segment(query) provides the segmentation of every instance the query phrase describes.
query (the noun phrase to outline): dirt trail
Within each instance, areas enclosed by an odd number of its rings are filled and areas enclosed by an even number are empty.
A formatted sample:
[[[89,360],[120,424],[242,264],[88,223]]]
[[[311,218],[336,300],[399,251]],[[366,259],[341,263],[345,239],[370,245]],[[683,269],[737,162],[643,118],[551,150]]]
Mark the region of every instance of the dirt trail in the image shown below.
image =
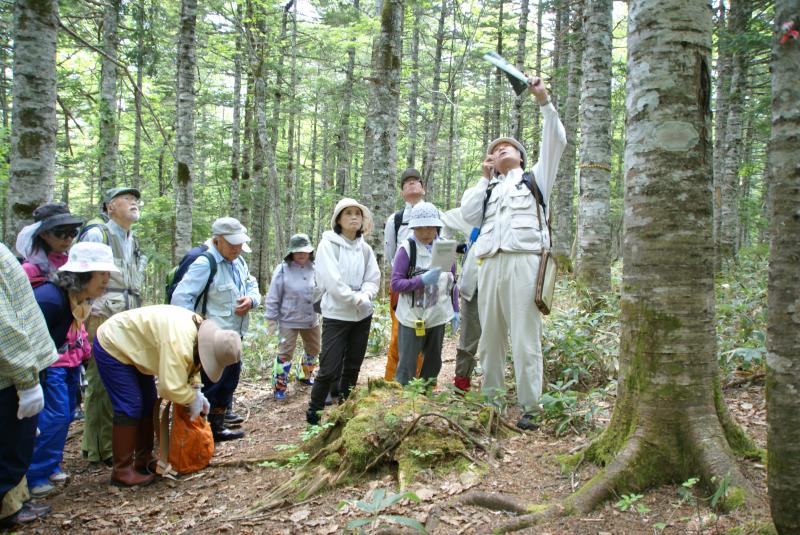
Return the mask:
[[[379,487],[396,490],[395,481],[388,475],[311,498],[308,502],[264,515],[253,515],[249,512],[260,497],[291,475],[288,469],[264,468],[249,464],[237,465],[237,461],[263,458],[274,452],[275,445],[298,443],[305,424],[308,390],[293,382],[287,401],[279,403],[272,400],[270,384],[243,381],[237,393],[236,410],[247,417],[243,427],[248,435],[242,440],[219,444],[210,468],[177,481],[162,480],[142,489],[119,489],[109,485],[110,468],[90,466],[80,456],[81,423],[73,424],[67,446],[64,467],[72,476],[67,485],[46,500],[54,510],[45,520],[24,528],[20,533],[179,533],[338,534],[349,521],[367,516],[352,507],[336,508],[343,499],[363,499],[370,490]],[[426,521],[435,510],[440,521],[433,534],[486,533],[511,516],[473,507],[449,505],[451,500],[467,490],[506,493],[526,502],[542,502],[565,496],[596,473],[594,467],[583,467],[573,476],[561,474],[554,455],[575,450],[589,439],[584,436],[553,437],[546,429],[505,440],[500,465],[478,481],[460,480],[456,475],[439,479],[431,474],[413,487],[422,502],[397,504],[388,512]],[[622,511],[611,502],[589,516],[568,518],[530,529],[525,533],[614,535],[654,533],[653,524],[666,523],[665,534],[699,533],[699,516],[707,521],[702,533],[723,533],[732,526],[744,526],[767,511],[738,512],[710,521],[710,510],[680,503],[676,486],[655,489],[634,503],[644,506],[648,512]],[[765,411],[762,386],[745,385],[725,392],[732,412],[761,446],[765,445]],[[440,385],[452,383],[455,351],[452,340],[446,340]],[[745,462],[744,471],[765,497],[765,467],[755,462]],[[385,358],[365,359],[360,381],[383,375]]]

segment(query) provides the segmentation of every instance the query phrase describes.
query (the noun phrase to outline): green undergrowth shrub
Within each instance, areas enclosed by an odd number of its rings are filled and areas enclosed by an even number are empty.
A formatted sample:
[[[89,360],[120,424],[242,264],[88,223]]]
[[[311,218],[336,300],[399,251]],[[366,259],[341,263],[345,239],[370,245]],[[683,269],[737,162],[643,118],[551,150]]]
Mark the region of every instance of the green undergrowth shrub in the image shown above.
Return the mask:
[[[729,377],[737,372],[750,373],[763,372],[765,367],[766,345],[768,253],[766,245],[741,250],[735,262],[724,263],[722,271],[716,276],[716,324],[718,360],[724,376]]]

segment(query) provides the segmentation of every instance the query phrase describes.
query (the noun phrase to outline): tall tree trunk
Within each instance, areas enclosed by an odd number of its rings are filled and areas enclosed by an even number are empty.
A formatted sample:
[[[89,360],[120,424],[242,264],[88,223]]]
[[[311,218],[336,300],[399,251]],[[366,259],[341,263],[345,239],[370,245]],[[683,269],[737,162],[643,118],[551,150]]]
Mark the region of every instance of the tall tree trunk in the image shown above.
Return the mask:
[[[728,94],[730,87],[732,49],[730,43],[730,37],[726,23],[726,11],[725,2],[719,2],[719,12],[716,22],[717,45],[716,80],[715,96],[713,166],[714,186],[714,225],[713,229],[716,252],[716,261],[717,269],[721,265],[719,260],[719,248],[721,217],[723,162],[725,134],[728,110]]]
[[[800,256],[800,219],[797,211],[800,204],[800,168],[797,163],[797,156],[800,151],[800,107],[800,88],[797,83],[797,74],[800,70],[800,48],[797,40],[790,39],[782,44],[779,40],[784,30],[773,36],[771,77],[772,95],[772,129],[770,141],[769,171],[772,208],[770,215],[770,249],[769,266],[767,348],[768,488],[772,518],[779,535],[800,534],[800,508],[797,503],[800,492],[800,408],[798,394],[800,390],[800,321],[798,263]],[[794,19],[797,28],[797,15],[800,11],[800,0],[777,0],[775,4],[775,27],[780,28],[783,23]]]
[[[252,71],[249,69],[246,83],[245,96],[245,111],[244,116],[243,141],[241,171],[240,204],[240,220],[244,226],[250,226],[250,222],[251,206],[253,205],[252,196],[251,176],[253,148],[253,119],[254,97],[255,86]]]
[[[2,34],[3,38],[0,44],[0,111],[2,128],[4,132],[8,132],[9,122],[8,91],[8,80],[6,74],[6,70],[8,63],[7,47],[9,46],[8,37],[3,31]]]
[[[573,6],[570,20],[569,37],[566,41],[569,55],[568,63],[567,92],[563,108],[563,122],[565,127],[567,143],[562,158],[554,188],[551,213],[553,214],[553,248],[560,265],[564,266],[571,270],[571,257],[574,238],[573,221],[575,213],[574,200],[576,157],[576,139],[578,128],[582,73],[582,59],[584,47],[583,29],[583,0],[578,0]]]
[[[418,113],[419,79],[420,74],[419,61],[420,27],[422,17],[424,12],[420,1],[417,0],[413,2],[413,24],[410,63],[411,61],[411,76],[408,111],[409,112],[407,132],[408,146],[406,157],[406,167],[416,167],[416,141],[418,129],[417,119]]]
[[[180,258],[192,247],[192,227],[194,156],[194,80],[196,59],[195,54],[195,30],[197,14],[197,0],[182,0],[178,41],[177,70],[175,170],[176,191],[175,248],[172,260]]]
[[[522,0],[520,16],[517,37],[517,47],[515,61],[515,65],[520,71],[524,71],[525,53],[527,29],[529,10],[529,4],[528,0]],[[513,103],[511,118],[511,136],[518,140],[523,141],[523,115],[522,113],[524,93],[520,96],[515,96]],[[541,2],[536,3],[541,5]]]
[[[499,69],[494,69],[495,78],[491,112],[491,138],[494,139],[500,137],[501,127],[502,94],[505,88],[504,75]],[[497,53],[502,56],[504,54],[503,45],[504,8],[504,4],[505,0],[499,0],[499,7],[497,29]]]
[[[134,89],[134,111],[135,109],[133,160],[131,183],[132,187],[141,188],[141,145],[142,123],[141,118],[142,104],[141,100],[142,96],[140,92],[143,82],[143,73],[145,66],[145,34],[144,25],[146,14],[146,9],[145,0],[139,0],[137,3],[136,14],[136,67],[137,75],[136,82],[138,89]]]
[[[434,169],[438,152],[438,137],[443,118],[443,112],[441,88],[441,67],[443,51],[444,25],[447,13],[447,0],[442,0],[438,23],[434,56],[433,77],[431,90],[432,96],[431,113],[426,134],[424,146],[422,174],[426,182],[426,187],[429,198],[433,199],[436,194],[436,183],[434,179]]]
[[[296,104],[297,80],[297,2],[293,3],[292,22],[291,50],[290,67],[290,82],[288,92],[288,103],[289,120],[287,140],[287,165],[284,177],[283,200],[283,207],[285,211],[284,219],[285,225],[282,243],[288,243],[291,234],[295,228],[294,213],[297,176],[294,151],[295,145],[295,132],[298,113]],[[280,250],[275,252],[280,256]],[[281,241],[276,239],[276,243]]]
[[[241,54],[242,46],[242,39],[241,32],[238,32],[235,40],[234,63],[233,106],[232,129],[231,166],[231,179],[229,208],[231,216],[241,220],[240,182],[241,146],[241,94],[242,60]],[[242,21],[242,5],[237,4],[237,20]]]
[[[103,18],[102,41],[101,71],[99,117],[100,122],[98,131],[100,188],[101,192],[116,185],[116,166],[118,153],[117,128],[117,67],[116,63],[118,40],[117,34],[120,5],[120,0],[108,0],[105,4],[105,9]]]
[[[719,181],[720,187],[720,216],[718,261],[735,256],[737,250],[736,245],[739,229],[738,191],[739,187],[739,171],[741,162],[742,125],[745,94],[747,90],[747,73],[750,51],[740,45],[733,51],[731,76],[721,173]],[[752,0],[732,0],[729,27],[732,35],[742,35],[747,32],[752,6]]]
[[[372,212],[376,225],[380,226],[392,210],[396,180],[399,97],[402,42],[402,23],[404,7],[404,0],[384,0],[380,16],[381,24],[380,33],[373,45],[372,70],[369,103],[365,126],[365,144],[362,179],[360,186],[362,201]],[[367,237],[376,252],[380,257],[382,233],[378,231]]]
[[[353,81],[355,58],[355,45],[350,45],[347,50],[348,58],[345,74],[345,80],[341,98],[342,107],[339,116],[339,127],[336,134],[336,158],[335,181],[336,193],[340,196],[344,196],[347,190],[347,180],[350,169],[349,132],[350,114],[353,95]],[[359,6],[359,0],[353,0],[354,11],[358,14]]]
[[[322,142],[321,185],[322,191],[332,191],[334,184],[333,178],[334,174],[330,169],[330,149],[328,133],[330,127],[328,122],[323,117],[322,138]],[[321,199],[318,206],[317,218],[318,224],[315,234],[312,237],[315,243],[319,242],[322,232],[327,229],[326,221],[326,203]]]
[[[253,252],[251,256],[250,269],[262,289],[267,281],[266,268],[267,264],[266,259],[268,248],[269,231],[266,214],[270,212],[266,205],[268,188],[266,182],[264,170],[266,148],[270,146],[266,132],[266,120],[260,118],[266,116],[265,104],[266,94],[266,84],[264,80],[264,62],[261,58],[253,70],[254,93],[253,100],[252,156],[252,169],[251,182],[252,194],[250,200],[253,232],[257,237],[252,244]],[[256,48],[260,56],[262,46]],[[276,229],[272,229],[277,236]]]
[[[496,70],[487,67],[486,76],[484,82],[484,95],[482,139],[482,147],[488,147],[489,142],[495,138],[491,137],[493,133],[492,126],[492,86],[494,70]]]
[[[312,122],[312,136],[310,160],[310,184],[309,188],[310,196],[310,223],[308,233],[312,240],[316,233],[315,231],[317,222],[317,184],[316,180],[317,168],[318,134],[317,135],[318,123],[319,103],[318,99],[314,99],[314,112]],[[320,76],[320,67],[316,75]]]
[[[752,488],[739,470],[731,450],[734,434],[741,431],[731,423],[721,396],[715,343],[711,176],[710,70],[711,16],[705,0],[638,0],[629,4],[627,103],[628,124],[625,157],[625,200],[624,265],[621,304],[620,373],[616,406],[608,427],[586,452],[587,458],[605,464],[605,470],[574,495],[571,506],[582,512],[615,493],[635,492],[660,483],[673,483],[700,476],[702,486],[714,491],[724,479],[730,485],[726,501],[751,497]]]
[[[8,207],[7,224],[5,231],[5,243],[13,243],[16,235],[23,226],[32,222],[32,212],[38,205],[51,199],[55,185],[54,174],[56,151],[56,104],[57,100],[56,81],[56,46],[58,23],[58,5],[56,1],[26,0],[16,0],[13,9],[13,55],[12,122],[9,179],[7,198]]]
[[[535,56],[535,76],[542,76],[542,56],[543,34],[543,21],[544,3],[541,1],[537,1],[537,25]],[[532,132],[532,141],[528,146],[537,147],[540,145],[541,126],[540,125],[541,116],[539,106],[533,106],[532,121],[533,125]]]
[[[581,133],[580,148],[580,196],[578,213],[576,271],[577,278],[597,297],[610,289],[610,252],[611,244],[609,216],[611,157],[611,54],[612,0],[586,0],[584,16],[584,34],[586,38],[586,47],[583,53],[580,126]]]

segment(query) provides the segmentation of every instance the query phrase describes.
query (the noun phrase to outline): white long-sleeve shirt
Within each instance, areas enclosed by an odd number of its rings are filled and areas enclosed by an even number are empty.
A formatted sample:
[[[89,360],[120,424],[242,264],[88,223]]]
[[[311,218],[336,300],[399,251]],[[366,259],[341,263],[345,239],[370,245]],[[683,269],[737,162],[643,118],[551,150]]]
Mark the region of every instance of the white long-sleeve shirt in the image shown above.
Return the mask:
[[[514,253],[539,252],[543,241],[549,241],[545,221],[548,213],[541,213],[541,228],[537,214],[538,206],[528,188],[522,184],[523,170],[516,167],[503,176],[493,178],[491,182],[495,184],[484,215],[484,202],[490,181],[482,176],[476,185],[464,192],[461,202],[461,214],[468,224],[481,228],[481,233],[474,246],[476,258],[492,256],[499,251]],[[556,176],[560,159],[566,144],[566,134],[557,112],[551,103],[541,108],[543,116],[542,141],[538,160],[533,167],[532,172],[549,210],[549,199]]]

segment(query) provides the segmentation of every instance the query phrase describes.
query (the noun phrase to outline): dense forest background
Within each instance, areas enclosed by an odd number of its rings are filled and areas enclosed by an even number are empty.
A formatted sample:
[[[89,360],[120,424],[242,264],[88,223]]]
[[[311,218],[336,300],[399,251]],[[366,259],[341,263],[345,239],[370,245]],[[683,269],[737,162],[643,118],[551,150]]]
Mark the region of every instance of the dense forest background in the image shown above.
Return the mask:
[[[427,180],[428,198],[443,209],[457,206],[462,191],[476,180],[487,142],[500,135],[517,135],[533,154],[540,127],[538,110],[531,98],[517,99],[506,80],[481,55],[494,49],[527,72],[544,77],[570,136],[554,198],[555,247],[588,285],[607,290],[610,263],[620,255],[625,104],[627,5],[621,2],[549,1],[338,1],[238,2],[67,1],[58,4],[56,158],[51,193],[87,219],[97,213],[102,190],[119,184],[142,188],[145,205],[137,230],[148,256],[151,298],[156,300],[163,274],[187,248],[207,237],[212,220],[224,214],[240,217],[256,239],[250,263],[263,288],[291,233],[303,231],[317,239],[326,227],[333,203],[342,195],[357,197],[373,209],[381,221],[400,204],[395,180],[406,165],[420,168]],[[768,206],[764,177],[770,113],[769,54],[773,8],[769,2],[736,1],[714,4],[715,226],[720,263],[748,245],[764,241]],[[9,174],[11,89],[13,85],[12,3],[0,4],[0,152],[0,195],[5,208]],[[4,212],[3,235],[9,244],[18,224]]]

